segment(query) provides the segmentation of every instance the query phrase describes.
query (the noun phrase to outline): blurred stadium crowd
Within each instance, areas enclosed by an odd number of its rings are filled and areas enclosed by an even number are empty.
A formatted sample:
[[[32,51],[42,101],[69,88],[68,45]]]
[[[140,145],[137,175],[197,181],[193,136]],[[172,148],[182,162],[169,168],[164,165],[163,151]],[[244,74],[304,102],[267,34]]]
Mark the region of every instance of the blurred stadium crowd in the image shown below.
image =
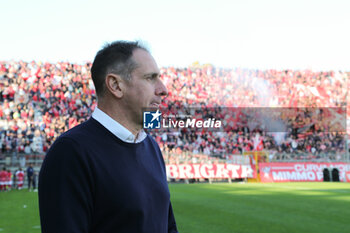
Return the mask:
[[[63,132],[88,119],[96,106],[95,90],[89,72],[91,63],[81,64],[74,64],[66,62],[51,63],[15,61],[2,61],[0,65],[0,158],[7,154],[44,154],[56,138]],[[309,70],[300,71],[294,70],[266,70],[228,69],[215,68],[209,65],[204,66],[194,65],[188,68],[161,68],[161,76],[169,91],[169,95],[163,103],[161,108],[170,109],[176,107],[177,109],[200,106],[215,107],[251,108],[256,107],[313,107],[347,107],[347,119],[350,120],[350,99],[349,95],[350,73],[334,71],[326,72],[316,72]],[[167,162],[176,163],[183,159],[194,161],[200,161],[219,157],[225,159],[230,159],[232,155],[255,150],[267,150],[271,160],[342,160],[346,148],[345,133],[337,132],[327,132],[321,127],[312,127],[303,133],[293,130],[279,134],[268,133],[261,130],[253,130],[247,126],[233,123],[230,129],[224,132],[201,132],[173,130],[154,135],[165,155]],[[299,117],[301,122],[306,121],[306,117]]]

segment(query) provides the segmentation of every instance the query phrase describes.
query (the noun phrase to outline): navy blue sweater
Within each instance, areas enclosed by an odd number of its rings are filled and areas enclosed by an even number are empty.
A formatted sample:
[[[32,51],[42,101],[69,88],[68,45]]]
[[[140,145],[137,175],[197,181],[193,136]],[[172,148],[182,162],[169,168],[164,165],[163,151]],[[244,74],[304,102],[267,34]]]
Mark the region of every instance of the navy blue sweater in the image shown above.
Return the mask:
[[[148,135],[142,142],[134,144],[123,142],[91,117],[88,121],[68,131],[60,136],[51,147],[46,156],[41,169],[39,179],[39,204],[42,233],[155,233],[177,232],[175,220],[170,201],[170,194],[168,188],[164,163],[159,147],[152,137]]]

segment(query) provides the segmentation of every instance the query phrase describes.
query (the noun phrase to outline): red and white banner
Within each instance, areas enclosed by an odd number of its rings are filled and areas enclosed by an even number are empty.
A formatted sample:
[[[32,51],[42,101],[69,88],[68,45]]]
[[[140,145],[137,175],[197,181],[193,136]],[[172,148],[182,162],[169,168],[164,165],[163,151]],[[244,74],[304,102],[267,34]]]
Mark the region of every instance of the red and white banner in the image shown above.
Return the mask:
[[[181,164],[179,165],[173,164],[166,165],[167,177],[175,179],[193,179],[202,178],[206,179],[211,178],[230,178],[234,179],[243,178],[255,178],[253,170],[250,165],[224,164]]]
[[[349,182],[350,182],[350,171],[347,171],[345,175],[346,177],[346,181]]]
[[[346,178],[345,174],[350,171],[350,164],[344,163],[317,163],[307,162],[305,163],[259,163],[260,176],[261,182],[314,182],[323,181],[323,169],[328,168],[331,172],[333,168],[337,168],[339,171],[339,175],[340,181],[345,181]]]

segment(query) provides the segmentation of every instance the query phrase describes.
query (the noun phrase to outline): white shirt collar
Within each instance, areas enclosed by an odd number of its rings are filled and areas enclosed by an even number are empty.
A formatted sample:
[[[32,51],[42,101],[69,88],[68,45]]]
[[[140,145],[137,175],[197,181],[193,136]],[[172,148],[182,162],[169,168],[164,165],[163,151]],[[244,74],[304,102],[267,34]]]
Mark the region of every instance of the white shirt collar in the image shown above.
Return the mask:
[[[129,143],[138,143],[143,141],[147,136],[146,132],[143,130],[140,131],[137,138],[126,128],[112,118],[96,106],[94,112],[92,113],[92,117],[100,123],[107,129],[116,136],[123,141]]]

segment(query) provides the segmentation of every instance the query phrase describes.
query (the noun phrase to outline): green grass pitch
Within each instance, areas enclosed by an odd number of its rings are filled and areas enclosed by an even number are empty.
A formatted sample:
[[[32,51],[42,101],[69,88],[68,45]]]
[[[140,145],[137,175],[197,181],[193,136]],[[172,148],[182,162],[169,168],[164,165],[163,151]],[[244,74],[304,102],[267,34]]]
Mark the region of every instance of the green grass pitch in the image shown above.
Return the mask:
[[[38,192],[29,192],[27,189],[19,190],[14,190],[7,192],[0,192],[0,233],[40,233],[40,224],[38,208]]]
[[[220,183],[215,184],[169,184],[173,207],[180,233],[302,233],[350,233],[350,183],[273,183],[269,184],[251,183]],[[37,192],[20,191],[0,192],[0,233],[40,233],[40,226],[38,209]]]
[[[175,215],[180,233],[301,233],[350,233],[350,183],[275,183],[271,184],[251,183],[243,184],[235,183],[233,184],[201,184],[179,185],[174,184],[169,186]]]

